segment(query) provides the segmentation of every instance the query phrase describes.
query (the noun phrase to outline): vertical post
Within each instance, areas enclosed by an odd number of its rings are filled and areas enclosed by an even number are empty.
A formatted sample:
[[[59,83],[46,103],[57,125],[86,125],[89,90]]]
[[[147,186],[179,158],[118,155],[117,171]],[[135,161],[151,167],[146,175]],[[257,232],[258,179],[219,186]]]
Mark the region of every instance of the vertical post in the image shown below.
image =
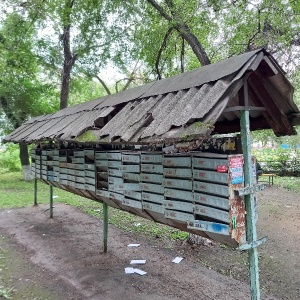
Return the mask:
[[[37,177],[35,177],[34,180],[34,206],[37,206]]]
[[[54,186],[50,185],[50,218],[53,218],[53,187]]]
[[[103,243],[104,253],[107,253],[107,247],[108,231],[108,206],[104,201],[103,203]]]
[[[254,182],[253,181],[252,171],[251,150],[250,125],[248,105],[248,87],[246,81],[243,87],[243,94],[245,110],[241,111],[240,123],[241,127],[241,132],[242,146],[244,158],[244,163],[245,185],[246,186],[252,187]],[[260,300],[259,272],[258,261],[258,252],[256,247],[248,249],[249,260],[250,276],[250,280],[251,300]],[[244,198],[247,213],[246,217],[247,225],[247,242],[248,244],[254,241],[257,241],[256,220],[257,220],[256,215],[255,202],[254,193],[249,195],[245,195]]]

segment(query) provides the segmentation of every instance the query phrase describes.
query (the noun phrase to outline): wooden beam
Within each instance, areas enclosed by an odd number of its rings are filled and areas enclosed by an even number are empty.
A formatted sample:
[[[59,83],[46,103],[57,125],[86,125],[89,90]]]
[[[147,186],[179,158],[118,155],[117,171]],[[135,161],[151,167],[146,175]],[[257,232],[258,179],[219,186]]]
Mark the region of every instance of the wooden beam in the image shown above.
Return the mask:
[[[290,121],[293,126],[295,126],[300,125],[300,113],[296,113],[298,114],[293,114],[288,116]]]
[[[280,108],[274,100],[264,85],[262,76],[258,72],[254,72],[250,75],[249,80],[250,85],[249,89],[252,95],[254,96],[253,99],[257,104],[258,106],[262,106],[266,107],[267,111],[263,114],[274,131],[276,135],[293,135],[297,133],[290,123],[287,116],[280,109]]]
[[[212,134],[218,133],[222,134],[227,133],[240,132],[240,121],[241,120],[237,119],[236,120],[220,122],[216,123],[215,126],[214,130]],[[251,122],[250,123],[250,130],[252,131],[264,129],[272,129],[269,124],[263,116],[261,116],[257,118],[250,118]]]
[[[228,107],[224,109],[223,113],[230,112],[245,110],[252,111],[264,111],[267,109],[264,107],[250,106],[244,107],[246,106],[234,106],[232,107]]]

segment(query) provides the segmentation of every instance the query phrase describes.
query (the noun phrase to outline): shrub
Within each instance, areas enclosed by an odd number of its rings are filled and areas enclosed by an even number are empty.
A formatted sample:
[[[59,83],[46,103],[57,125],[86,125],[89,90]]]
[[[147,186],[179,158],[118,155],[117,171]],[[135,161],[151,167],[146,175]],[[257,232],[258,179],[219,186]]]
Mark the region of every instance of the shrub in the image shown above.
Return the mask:
[[[5,146],[3,150],[0,150],[0,172],[17,171],[21,171],[22,169],[19,156],[19,149],[18,145],[13,144],[9,144]]]
[[[280,147],[273,149],[268,148],[266,149],[256,149],[252,150],[252,154],[256,157],[260,164],[264,172],[269,172],[274,173],[281,176],[300,176],[300,150],[292,148],[284,149]]]

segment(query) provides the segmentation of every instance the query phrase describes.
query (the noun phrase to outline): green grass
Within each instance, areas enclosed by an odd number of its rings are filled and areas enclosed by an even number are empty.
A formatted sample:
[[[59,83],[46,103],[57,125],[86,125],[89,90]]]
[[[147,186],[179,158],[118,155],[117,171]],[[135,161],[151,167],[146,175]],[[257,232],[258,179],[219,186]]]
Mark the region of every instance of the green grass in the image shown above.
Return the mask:
[[[13,292],[12,294],[12,288],[10,289],[2,287],[2,289],[0,286],[0,297],[4,297],[3,298],[8,300],[11,299],[12,299]]]
[[[156,238],[163,238],[169,240],[185,240],[189,234],[165,225],[158,224],[140,217],[131,214],[124,211],[119,210],[109,207],[109,223],[127,232],[133,232]],[[17,172],[6,173],[0,174],[0,208],[10,208],[23,207],[33,205],[34,197],[34,181],[30,182],[23,181],[21,173]],[[102,216],[102,204],[65,191],[58,188],[53,188],[54,203],[61,203],[71,205],[76,207],[88,214],[101,218]],[[38,181],[38,204],[45,204],[49,203],[49,186]]]
[[[274,184],[282,187],[290,191],[297,192],[295,193],[300,193],[300,177],[282,177],[276,176],[274,179]]]

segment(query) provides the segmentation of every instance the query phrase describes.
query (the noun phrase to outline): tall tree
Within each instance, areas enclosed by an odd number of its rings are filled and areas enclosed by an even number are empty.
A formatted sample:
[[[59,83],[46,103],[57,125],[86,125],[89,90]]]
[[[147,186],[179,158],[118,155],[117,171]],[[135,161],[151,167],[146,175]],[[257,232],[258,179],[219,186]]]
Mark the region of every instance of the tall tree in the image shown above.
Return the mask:
[[[55,91],[51,85],[40,83],[40,70],[38,64],[38,60],[33,51],[34,45],[33,35],[34,31],[30,23],[25,21],[19,14],[12,13],[8,15],[4,22],[1,25],[0,34],[0,104],[4,115],[1,119],[7,122],[9,128],[13,129],[17,128],[30,117],[54,110],[55,106],[49,100]],[[30,164],[27,145],[20,143],[20,158],[23,170],[25,180],[30,179]]]
[[[84,1],[68,0],[51,0],[47,1],[41,0],[29,0],[19,4],[15,9],[19,14],[25,16],[37,30],[38,34],[37,39],[39,39],[38,45],[39,49],[36,53],[40,57],[40,61],[47,69],[48,74],[60,75],[61,79],[60,88],[60,109],[67,107],[69,98],[71,76],[76,76],[78,73],[78,68],[87,62],[91,64],[98,59],[101,52],[109,53],[110,36],[104,33],[107,27],[105,25],[107,21],[106,14],[103,14],[102,0],[88,0]],[[102,56],[102,66],[104,66],[107,60]]]

